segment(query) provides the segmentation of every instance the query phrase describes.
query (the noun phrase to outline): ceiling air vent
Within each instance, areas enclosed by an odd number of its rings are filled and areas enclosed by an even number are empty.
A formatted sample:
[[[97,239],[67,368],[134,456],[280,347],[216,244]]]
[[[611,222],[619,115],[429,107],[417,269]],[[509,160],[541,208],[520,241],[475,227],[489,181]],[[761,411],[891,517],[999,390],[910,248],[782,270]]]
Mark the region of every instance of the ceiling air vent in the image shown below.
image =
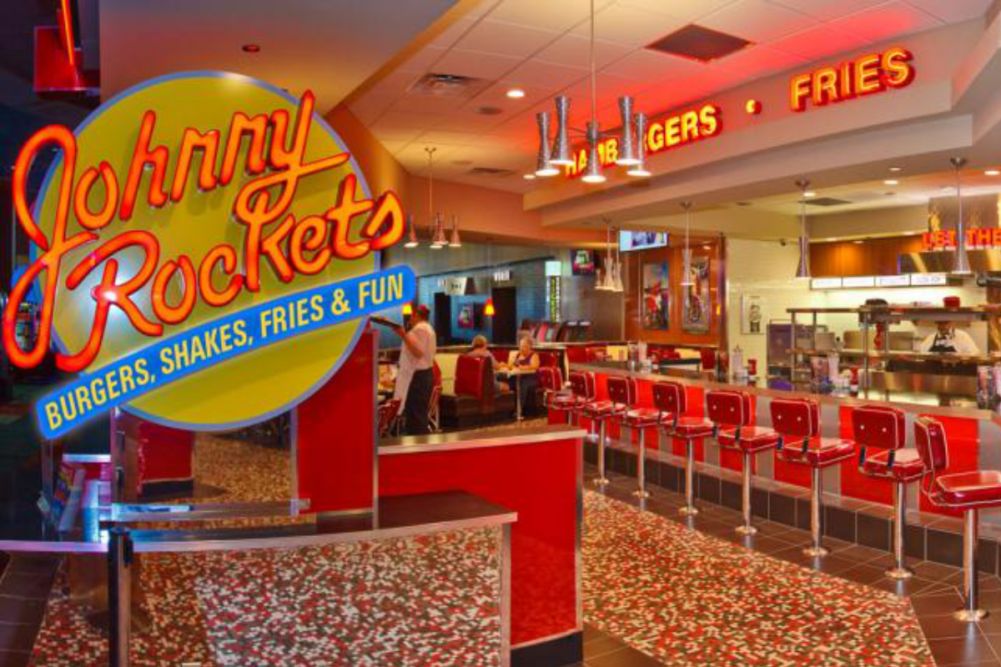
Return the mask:
[[[507,169],[484,167],[475,167],[467,171],[468,175],[477,176],[494,177],[501,178],[510,176],[514,174],[514,171]]]
[[[822,198],[806,199],[805,204],[812,206],[829,207],[833,207],[847,205],[852,203],[851,201],[827,197],[820,197]]]
[[[471,97],[485,86],[487,82],[481,79],[457,75],[430,73],[423,76],[410,87],[408,92],[412,94],[428,95],[449,98],[467,98]]]
[[[702,62],[709,62],[724,57],[749,46],[751,42],[745,39],[696,25],[691,24],[648,45],[647,49],[696,60]]]

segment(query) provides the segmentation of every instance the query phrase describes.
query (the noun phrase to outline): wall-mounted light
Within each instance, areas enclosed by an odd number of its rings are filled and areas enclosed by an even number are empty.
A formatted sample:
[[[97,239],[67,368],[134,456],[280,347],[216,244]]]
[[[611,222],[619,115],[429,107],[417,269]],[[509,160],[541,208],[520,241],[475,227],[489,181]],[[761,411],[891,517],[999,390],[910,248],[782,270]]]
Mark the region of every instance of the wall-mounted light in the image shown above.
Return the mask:
[[[492,298],[488,298],[485,305],[484,312],[485,316],[492,317],[496,314],[496,310]]]

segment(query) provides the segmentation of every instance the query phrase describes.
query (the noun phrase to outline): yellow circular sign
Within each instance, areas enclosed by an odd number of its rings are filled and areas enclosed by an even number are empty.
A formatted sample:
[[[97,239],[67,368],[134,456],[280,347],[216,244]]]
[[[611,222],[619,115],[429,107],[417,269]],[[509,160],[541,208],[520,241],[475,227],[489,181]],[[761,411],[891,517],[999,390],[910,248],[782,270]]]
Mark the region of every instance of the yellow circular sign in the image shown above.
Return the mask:
[[[195,269],[209,256],[209,289],[222,294],[234,279],[244,287],[224,306],[214,306],[199,297],[183,321],[165,323],[158,337],[139,331],[122,307],[111,307],[101,347],[88,368],[96,369],[156,341],[263,301],[378,270],[378,253],[370,252],[349,260],[335,255],[324,265],[315,261],[312,272],[283,273],[280,259],[292,253],[291,231],[311,220],[315,228],[296,237],[315,260],[324,232],[318,222],[337,202],[346,182],[354,184],[358,199],[371,199],[363,177],[353,160],[302,175],[294,185],[294,197],[276,220],[262,226],[257,248],[269,247],[276,261],[263,251],[257,262],[247,261],[254,242],[248,225],[234,214],[234,205],[245,186],[286,168],[295,147],[296,130],[307,130],[301,163],[316,163],[349,151],[334,131],[314,112],[299,120],[305,102],[267,84],[244,76],[215,72],[189,72],[155,79],[129,90],[102,105],[75,131],[78,149],[73,183],[76,191],[86,169],[107,163],[116,176],[118,202],[127,199],[129,172],[144,141],[143,128],[151,124],[144,155],[151,158],[140,174],[131,214],[124,220],[120,206],[109,222],[95,231],[99,239],[68,252],[62,266],[75,267],[95,256],[97,246],[132,231],[150,232],[158,244],[158,267],[172,260],[180,267],[185,256]],[[218,364],[154,390],[128,404],[127,409],[153,422],[197,430],[221,430],[260,422],[290,408],[319,388],[334,372],[353,347],[364,326],[363,318],[308,333]],[[62,279],[57,289],[53,323],[54,334],[63,354],[75,354],[88,345],[95,327],[95,290],[110,259],[99,256],[100,263],[70,290]],[[187,294],[183,271],[179,269],[162,285],[149,278],[131,299],[142,313],[154,322],[154,299],[178,308]],[[65,159],[59,158],[49,170],[33,216],[48,239],[53,237]],[[85,210],[84,217],[99,217],[112,189],[98,176],[93,187],[84,188],[85,209],[70,209],[66,236],[79,232],[94,220],[80,220],[74,211]],[[149,260],[150,248],[133,245],[114,253],[120,285],[136,275]],[[257,204],[279,206],[284,193],[281,185],[272,185],[258,194]],[[166,165],[158,188],[156,158],[159,147],[166,149]],[[261,146],[253,142],[261,118],[268,124]],[[358,240],[358,226],[347,226],[346,243]],[[247,288],[251,280],[260,281],[257,291]],[[157,201],[157,191],[167,194],[167,202]],[[189,150],[181,150],[188,130]],[[186,166],[180,158],[186,153],[192,157]]]

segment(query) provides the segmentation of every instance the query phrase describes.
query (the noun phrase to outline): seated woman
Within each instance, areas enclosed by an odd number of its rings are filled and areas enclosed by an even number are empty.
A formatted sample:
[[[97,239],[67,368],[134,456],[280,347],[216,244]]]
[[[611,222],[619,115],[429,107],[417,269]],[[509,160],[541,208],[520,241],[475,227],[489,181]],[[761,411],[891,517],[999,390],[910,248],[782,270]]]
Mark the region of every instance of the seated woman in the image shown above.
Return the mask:
[[[481,356],[487,358],[491,374],[495,373],[497,362],[495,358],[488,348],[488,343],[486,337],[482,335],[478,335],[473,338],[471,350],[467,354],[470,356]],[[500,393],[508,390],[507,386],[494,379],[494,387],[495,393]]]
[[[540,366],[540,357],[534,350],[533,339],[529,336],[523,336],[519,342],[519,350],[511,352],[508,362],[505,367],[512,370],[519,370],[524,372],[510,377],[509,381],[514,391],[516,381],[521,383],[521,405],[523,412],[526,405],[534,406],[536,391],[538,387],[538,378],[536,372]]]

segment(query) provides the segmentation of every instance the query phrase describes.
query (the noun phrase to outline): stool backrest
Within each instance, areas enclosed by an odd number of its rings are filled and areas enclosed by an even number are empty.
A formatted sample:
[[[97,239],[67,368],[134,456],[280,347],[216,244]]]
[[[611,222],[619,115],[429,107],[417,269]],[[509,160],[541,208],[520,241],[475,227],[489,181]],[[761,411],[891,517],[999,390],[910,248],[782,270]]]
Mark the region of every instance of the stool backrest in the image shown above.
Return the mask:
[[[860,447],[865,448],[872,447],[882,449],[899,449],[906,446],[906,424],[904,412],[899,409],[887,406],[865,406],[854,410],[852,414],[853,430],[854,439]]]
[[[663,381],[653,384],[653,401],[656,408],[663,412],[674,414],[675,418],[681,417],[687,411],[687,405],[686,392],[684,386],[678,382],[666,381]]]
[[[389,435],[393,425],[399,413],[401,406],[401,399],[389,399],[380,405],[378,409],[378,432],[380,437],[385,437]]]
[[[949,466],[947,439],[945,429],[941,422],[929,417],[919,417],[915,423],[915,439],[918,452],[926,470],[933,474],[944,471]]]
[[[569,376],[572,392],[577,397],[589,400],[593,400],[596,392],[595,387],[595,381],[592,373],[579,371],[572,371]]]
[[[539,388],[545,391],[557,391],[561,388],[562,382],[559,376],[559,370],[550,366],[540,366],[537,372]]]
[[[635,378],[627,377],[609,376],[607,385],[609,398],[614,403],[632,406],[637,402],[637,384]]]
[[[820,435],[820,417],[819,404],[815,401],[807,399],[776,399],[771,401],[770,406],[771,419],[774,430],[785,436],[802,437],[815,437]]]
[[[750,396],[741,392],[729,390],[712,390],[706,393],[707,415],[710,421],[720,425],[731,426],[744,426],[749,424],[751,420],[751,403]]]

